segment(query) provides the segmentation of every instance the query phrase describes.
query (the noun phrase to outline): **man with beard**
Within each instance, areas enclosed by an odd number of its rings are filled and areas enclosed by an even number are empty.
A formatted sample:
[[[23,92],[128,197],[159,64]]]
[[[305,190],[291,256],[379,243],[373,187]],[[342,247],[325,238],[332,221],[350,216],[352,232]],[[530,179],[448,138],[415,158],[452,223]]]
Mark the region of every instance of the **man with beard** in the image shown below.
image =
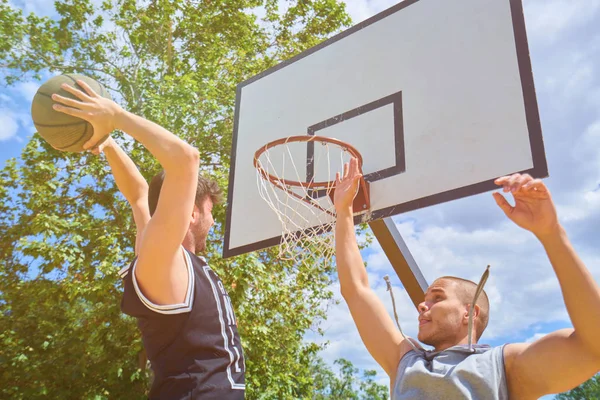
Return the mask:
[[[230,300],[222,283],[203,258],[195,254],[205,251],[207,235],[213,224],[212,207],[221,200],[221,191],[216,183],[199,176],[199,154],[197,150],[160,126],[123,110],[113,101],[97,95],[85,82],[77,81],[86,93],[67,85],[62,86],[79,100],[53,95],[55,110],[87,120],[94,129],[93,135],[83,148],[90,149],[115,129],[125,132],[146,147],[165,169],[153,179],[149,187],[132,161],[120,147],[110,138],[92,150],[95,154],[104,153],[112,170],[117,186],[132,207],[137,233],[135,245],[135,257],[129,266],[119,272],[124,280],[124,292],[121,307],[123,312],[136,318],[154,374],[154,379],[149,396],[153,399],[243,399],[245,388],[244,379],[245,365],[236,323]]]
[[[433,347],[432,351],[423,350],[417,342],[406,338],[394,325],[381,302],[369,286],[368,279],[355,237],[352,213],[352,204],[360,177],[357,160],[353,159],[344,169],[343,178],[338,175],[334,201],[337,214],[336,234],[336,257],[341,290],[363,341],[369,352],[389,376],[392,399],[536,399],[544,395],[566,391],[582,383],[600,371],[600,288],[573,249],[564,230],[559,223],[554,205],[548,190],[541,180],[519,174],[500,178],[495,181],[506,192],[511,192],[516,203],[513,208],[501,193],[494,193],[495,201],[511,221],[534,234],[544,247],[560,284],[567,309],[574,329],[564,329],[551,333],[532,343],[514,343],[494,348],[476,344],[488,323],[489,305],[487,297],[483,291],[477,302],[473,301],[478,286],[473,282],[454,277],[442,277],[432,283],[419,306],[419,341]],[[475,303],[471,317],[471,303]],[[469,340],[475,337],[475,345]]]

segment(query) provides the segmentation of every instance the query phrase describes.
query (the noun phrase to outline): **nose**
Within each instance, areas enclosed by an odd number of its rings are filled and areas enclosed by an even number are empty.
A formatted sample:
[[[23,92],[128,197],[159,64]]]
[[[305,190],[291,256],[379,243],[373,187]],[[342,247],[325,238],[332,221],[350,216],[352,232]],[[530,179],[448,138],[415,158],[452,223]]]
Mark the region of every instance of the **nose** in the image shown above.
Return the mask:
[[[424,301],[420,303],[417,308],[419,313],[420,314],[421,314],[429,310],[429,308],[426,302]]]

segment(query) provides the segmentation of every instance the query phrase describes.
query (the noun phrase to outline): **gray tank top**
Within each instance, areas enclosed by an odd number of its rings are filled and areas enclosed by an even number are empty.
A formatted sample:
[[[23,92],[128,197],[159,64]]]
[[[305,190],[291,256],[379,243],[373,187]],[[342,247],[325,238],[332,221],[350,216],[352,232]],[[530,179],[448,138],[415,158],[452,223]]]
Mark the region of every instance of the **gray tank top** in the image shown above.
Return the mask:
[[[411,350],[403,356],[399,364],[396,379],[391,396],[392,400],[402,400],[407,399],[416,400],[435,399],[454,400],[477,399],[494,400],[508,400],[508,394],[504,367],[503,346],[491,348],[487,345],[473,345],[473,349],[469,350],[467,345],[458,345],[440,352],[420,351]]]

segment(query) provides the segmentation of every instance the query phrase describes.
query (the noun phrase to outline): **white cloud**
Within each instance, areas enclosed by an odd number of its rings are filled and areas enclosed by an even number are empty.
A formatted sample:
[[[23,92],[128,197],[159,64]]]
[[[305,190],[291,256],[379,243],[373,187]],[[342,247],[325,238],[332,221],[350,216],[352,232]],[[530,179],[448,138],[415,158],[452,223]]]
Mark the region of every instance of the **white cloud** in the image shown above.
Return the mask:
[[[14,113],[7,109],[0,109],[0,142],[15,138],[19,129],[19,126],[17,122],[17,117]]]
[[[376,370],[378,383],[389,386],[389,379],[386,373],[374,360],[365,348],[346,304],[340,296],[339,282],[330,287],[337,299],[341,300],[338,305],[328,305],[328,319],[322,322],[320,326],[325,332],[324,337],[307,337],[307,339],[320,343],[328,342],[327,346],[321,353],[321,355],[331,366],[336,359],[345,358],[351,361],[354,365],[362,370]],[[399,285],[399,280],[391,271],[390,278],[393,286],[394,294],[399,321],[403,331],[407,336],[416,337],[417,331],[417,320],[418,314],[406,292]],[[390,296],[385,283],[379,274],[370,272],[372,268],[368,267],[370,285],[384,304],[389,315],[393,320],[393,309]]]
[[[547,333],[536,333],[531,337],[525,340],[527,341],[524,342],[528,343],[532,343],[538,340],[547,335]]]
[[[600,109],[600,88],[591,88],[588,92],[588,99],[590,107],[594,109]]]
[[[585,223],[588,218],[600,208],[600,192],[596,191],[589,191],[589,192],[580,194],[581,197],[579,201],[565,206],[559,206],[559,210],[561,219],[564,223]]]
[[[562,111],[570,110],[575,107],[584,107],[593,109],[597,101],[599,79],[597,77],[599,49],[595,46],[586,46],[583,50],[566,42],[561,48],[560,52],[549,52],[534,59],[534,69],[536,69],[536,80],[540,81],[539,90],[541,95],[553,96],[546,98],[551,105]],[[540,42],[534,42],[535,47]]]
[[[577,69],[573,70],[571,75],[564,88],[566,95],[570,97],[576,95],[589,88],[590,83],[594,80],[595,74],[594,68],[592,64],[588,62],[589,63],[582,63]]]
[[[28,85],[21,87],[22,83],[17,86],[10,88],[9,93],[0,93],[0,141],[15,140],[19,142],[24,142],[22,133],[29,134],[35,132],[29,109],[30,107],[30,102],[23,102],[19,94],[27,90]]]
[[[41,86],[42,82],[34,81],[25,81],[27,82],[22,82],[16,85],[13,90],[17,92],[22,98],[26,102],[30,104],[33,98],[40,86]]]
[[[489,327],[483,338],[487,340],[517,333],[526,329],[534,323],[556,320],[564,320],[566,316],[557,282],[542,248],[531,234],[517,227],[509,221],[492,229],[484,230],[462,230],[458,227],[432,227],[423,229],[418,235],[405,235],[405,225],[400,224],[399,229],[405,238],[412,253],[429,283],[439,276],[450,275],[462,277],[477,282],[487,264],[491,265],[491,275],[486,286],[491,305],[491,314]]]
[[[600,155],[597,150],[600,143],[600,118],[598,120],[592,123],[586,128],[578,139],[574,142],[570,152],[574,159],[585,160],[584,166],[588,176],[597,175],[591,179],[596,178],[598,174],[594,174],[595,171],[600,171]],[[595,186],[592,182],[587,185]]]
[[[556,41],[559,37],[578,26],[593,21],[600,7],[600,0],[575,1],[569,0],[538,0],[525,2],[524,9],[529,37],[538,42],[549,45]]]
[[[371,0],[367,1],[363,0],[343,0],[346,5],[346,10],[352,18],[354,24],[358,23],[400,2],[396,0]]]
[[[54,6],[54,2],[46,0],[9,0],[8,4],[16,8],[20,8],[24,11],[25,15],[32,13],[34,13],[39,16],[52,16],[56,15]]]
[[[9,5],[13,7],[20,8],[24,11],[25,15],[27,15],[32,12],[39,16],[58,17],[55,9],[54,2],[49,0],[8,0]],[[91,3],[97,7],[101,6],[103,0],[92,0]]]

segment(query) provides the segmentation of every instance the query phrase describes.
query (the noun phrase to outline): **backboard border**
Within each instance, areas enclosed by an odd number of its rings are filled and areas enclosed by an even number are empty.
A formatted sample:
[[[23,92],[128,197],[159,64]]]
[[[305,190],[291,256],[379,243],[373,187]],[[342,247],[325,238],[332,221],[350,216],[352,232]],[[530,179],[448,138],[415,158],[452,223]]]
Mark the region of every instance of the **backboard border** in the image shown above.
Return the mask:
[[[261,250],[280,244],[281,236],[274,237],[250,244],[230,249],[231,216],[233,201],[233,179],[235,175],[235,167],[241,92],[244,87],[289,65],[306,57],[321,49],[338,41],[413,4],[423,0],[405,0],[357,24],[309,49],[238,84],[236,90],[236,97],[228,189],[223,258],[240,255],[253,251]],[[515,45],[523,98],[533,164],[533,168],[512,173],[527,173],[536,178],[543,178],[548,177],[548,169],[544,146],[538,105],[534,82],[525,22],[522,0],[507,0],[510,5]],[[478,194],[493,190],[497,187],[492,179],[429,196],[399,205],[372,212],[371,220],[387,217],[397,214]],[[365,222],[361,216],[356,216],[355,224]]]
[[[390,105],[393,107],[394,153],[395,165],[363,175],[366,182],[372,182],[405,172],[406,168],[406,161],[404,137],[403,108],[402,110],[402,91],[398,91],[379,99],[354,108],[318,123],[312,125],[307,128],[307,135],[313,136],[319,131],[363,115],[374,110]],[[314,148],[315,142],[307,142],[307,167],[306,180],[310,182],[314,174],[314,166],[312,162],[314,155]]]

